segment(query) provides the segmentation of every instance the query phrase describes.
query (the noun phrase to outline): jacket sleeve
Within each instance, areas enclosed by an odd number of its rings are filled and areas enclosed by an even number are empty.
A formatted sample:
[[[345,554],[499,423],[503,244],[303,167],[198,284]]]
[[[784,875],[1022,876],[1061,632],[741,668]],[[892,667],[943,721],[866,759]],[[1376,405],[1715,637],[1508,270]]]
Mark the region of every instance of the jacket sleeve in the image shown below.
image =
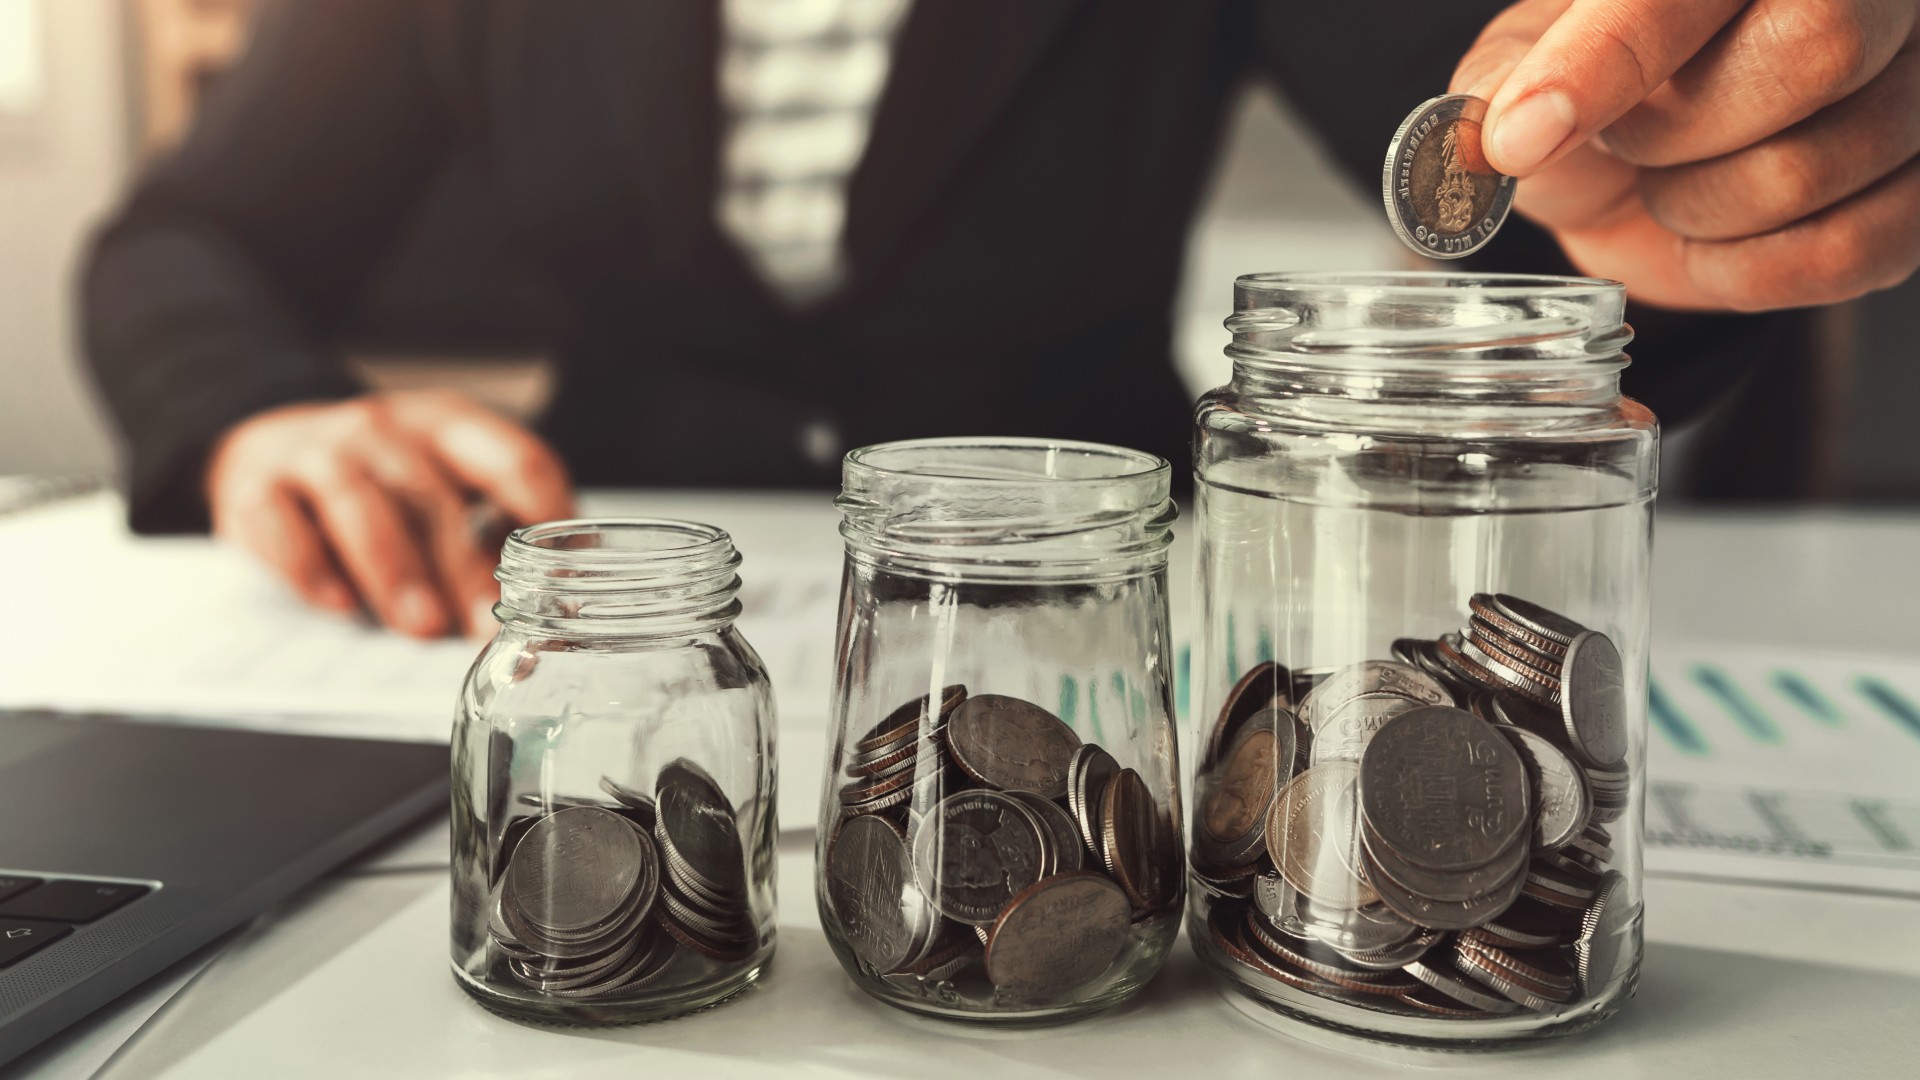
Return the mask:
[[[282,0],[265,10],[245,58],[215,87],[185,143],[139,178],[125,202],[96,235],[79,289],[85,353],[97,386],[123,438],[130,521],[136,532],[181,531],[207,527],[202,475],[210,446],[225,429],[253,413],[285,403],[346,397],[359,391],[330,346],[329,335],[352,305],[374,260],[385,250],[444,154],[448,128],[428,74],[419,4],[399,0]]]
[[[1505,0],[1448,0],[1444,3],[1409,4],[1401,0],[1344,0],[1336,4],[1306,4],[1277,0],[1254,0],[1248,27],[1256,67],[1274,80],[1335,160],[1371,200],[1379,190],[1388,141],[1409,112],[1422,101],[1445,92],[1454,67],[1488,21],[1506,5]],[[1670,427],[1702,414],[1714,401],[1732,390],[1751,369],[1806,362],[1804,357],[1770,355],[1801,348],[1808,337],[1806,312],[1735,315],[1682,313],[1630,302],[1627,316],[1637,335],[1629,350],[1634,362],[1622,379],[1625,392],[1646,404]],[[1569,274],[1577,272],[1548,233],[1516,214],[1493,241],[1473,256],[1430,267],[1481,272]]]

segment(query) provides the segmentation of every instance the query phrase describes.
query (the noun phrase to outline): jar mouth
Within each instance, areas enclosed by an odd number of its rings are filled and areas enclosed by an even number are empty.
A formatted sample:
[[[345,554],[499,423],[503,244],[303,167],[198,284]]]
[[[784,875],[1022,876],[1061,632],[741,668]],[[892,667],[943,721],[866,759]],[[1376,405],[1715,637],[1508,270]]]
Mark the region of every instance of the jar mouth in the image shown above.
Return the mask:
[[[1523,299],[1545,293],[1561,298],[1600,297],[1624,294],[1624,284],[1611,279],[1557,275],[1519,274],[1479,274],[1443,271],[1363,271],[1309,272],[1262,272],[1241,275],[1235,279],[1236,310],[1270,305],[1259,302],[1263,296],[1286,297],[1322,290],[1380,290],[1411,297],[1448,295],[1457,296],[1461,290],[1471,289],[1479,296],[1495,299]]]
[[[506,540],[495,576],[500,583],[502,615],[538,619],[557,631],[646,632],[671,633],[726,624],[737,614],[738,568],[742,561],[728,533],[714,526],[682,520],[635,517],[552,521],[515,530]]]
[[[1156,455],[1098,443],[1018,437],[941,437],[898,441],[861,447],[847,453],[844,463],[846,477],[869,473],[873,478],[913,477],[991,486],[1045,482],[1050,484],[1099,483],[1151,478],[1160,473],[1170,474],[1170,464]]]
[[[849,553],[928,575],[1085,579],[1130,575],[1163,563],[1175,512],[1170,496],[1171,465],[1153,454],[1103,444],[1039,438],[977,436],[909,440],[863,447],[845,455],[842,493],[836,501]]]

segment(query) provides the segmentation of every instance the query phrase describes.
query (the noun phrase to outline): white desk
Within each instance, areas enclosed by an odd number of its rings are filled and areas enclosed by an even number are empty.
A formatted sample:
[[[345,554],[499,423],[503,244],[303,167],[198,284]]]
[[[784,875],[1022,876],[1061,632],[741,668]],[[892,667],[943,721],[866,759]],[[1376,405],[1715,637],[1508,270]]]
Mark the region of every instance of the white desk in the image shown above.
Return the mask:
[[[1138,1002],[1076,1025],[1032,1032],[988,1031],[914,1018],[869,1000],[847,981],[826,947],[813,905],[810,837],[782,835],[779,955],[758,988],[717,1009],[657,1025],[599,1030],[521,1026],[490,1016],[466,998],[447,972],[444,824],[432,824],[363,867],[344,871],[253,926],[143,1028],[100,1073],[104,1077],[739,1075],[938,1078],[1171,1075],[1261,1076],[1375,1075],[1406,1061],[1489,1074],[1576,1076],[1911,1076],[1920,1057],[1920,902],[1895,897],[1654,878],[1646,884],[1648,953],[1641,993],[1622,1016],[1594,1035],[1537,1049],[1487,1055],[1397,1055],[1389,1062],[1360,1042],[1341,1052],[1275,1033],[1216,992],[1185,944]],[[1807,514],[1663,517],[1660,527],[1655,639],[1717,640],[1920,655],[1920,517]],[[831,512],[819,501],[715,499],[680,495],[601,500],[595,510],[631,509],[714,520],[734,530],[751,562],[756,551],[832,559]]]

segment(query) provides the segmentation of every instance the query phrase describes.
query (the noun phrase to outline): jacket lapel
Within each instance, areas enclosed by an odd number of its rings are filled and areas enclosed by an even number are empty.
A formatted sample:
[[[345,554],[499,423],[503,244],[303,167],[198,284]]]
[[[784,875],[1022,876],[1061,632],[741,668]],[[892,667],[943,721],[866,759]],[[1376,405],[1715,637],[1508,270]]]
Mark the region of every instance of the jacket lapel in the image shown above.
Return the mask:
[[[897,36],[889,78],[876,111],[868,149],[850,181],[846,238],[851,280],[842,298],[858,291],[861,280],[879,272],[898,243],[929,208],[973,148],[1024,87],[1084,0],[1020,0],[1016,2],[976,3],[965,0],[916,0]]]

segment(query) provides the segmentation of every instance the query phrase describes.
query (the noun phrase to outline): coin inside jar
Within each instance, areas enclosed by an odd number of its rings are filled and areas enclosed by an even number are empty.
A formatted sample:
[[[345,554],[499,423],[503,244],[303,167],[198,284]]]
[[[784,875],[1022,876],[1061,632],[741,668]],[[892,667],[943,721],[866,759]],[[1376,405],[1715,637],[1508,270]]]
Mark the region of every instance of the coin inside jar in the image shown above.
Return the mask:
[[[862,960],[880,972],[894,971],[909,959],[921,918],[913,909],[918,890],[908,890],[913,874],[910,855],[904,837],[892,823],[870,815],[847,820],[827,850],[824,888],[848,944]]]
[[[1057,874],[1028,887],[1011,900],[989,931],[986,950],[986,972],[996,986],[1025,996],[1043,998],[1060,995],[1093,981],[1108,970],[1126,942],[1131,906],[1124,892],[1108,877],[1090,871]]]
[[[1437,706],[1412,710],[1388,721],[1368,745],[1360,765],[1361,804],[1369,827],[1397,852],[1421,866],[1436,871],[1468,870],[1491,862],[1528,831],[1529,824],[1526,772],[1517,752],[1492,726],[1460,708]]]
[[[991,925],[1014,895],[1041,879],[1048,840],[1034,815],[1012,796],[999,791],[975,790],[950,794],[933,807],[915,833],[912,845],[916,881],[937,910],[950,919],[977,926]]]
[[[1278,712],[1268,709],[1244,727],[1224,757],[1217,777],[1207,786],[1201,800],[1198,854],[1213,866],[1228,867],[1239,866],[1264,850],[1264,836],[1267,814],[1281,786],[1290,777],[1294,760],[1294,725],[1289,717],[1282,725]]]
[[[596,807],[575,807],[549,814],[531,827],[516,847],[504,879],[503,898],[510,911],[517,911],[533,926],[550,935],[576,934],[601,925],[621,914],[635,890],[651,891],[650,872],[656,880],[658,867],[626,818]]]
[[[1065,796],[1068,765],[1082,740],[1055,715],[1029,702],[1005,695],[979,694],[960,702],[947,724],[946,743],[952,759],[965,773],[996,789],[1029,791],[1051,800]]]
[[[1421,104],[1404,120],[1390,142],[1382,176],[1382,195],[1389,221],[1400,240],[1427,257],[1450,259],[1469,255],[1485,245],[1499,230],[1510,212],[1515,188],[1514,178],[1495,172],[1481,150],[1482,123],[1488,104],[1479,98],[1458,94],[1436,97]]]
[[[1266,824],[1266,846],[1283,878],[1302,894],[1329,905],[1355,908],[1377,901],[1377,894],[1357,873],[1359,845],[1354,796],[1358,766],[1336,761],[1308,769],[1287,783],[1272,806]]]

